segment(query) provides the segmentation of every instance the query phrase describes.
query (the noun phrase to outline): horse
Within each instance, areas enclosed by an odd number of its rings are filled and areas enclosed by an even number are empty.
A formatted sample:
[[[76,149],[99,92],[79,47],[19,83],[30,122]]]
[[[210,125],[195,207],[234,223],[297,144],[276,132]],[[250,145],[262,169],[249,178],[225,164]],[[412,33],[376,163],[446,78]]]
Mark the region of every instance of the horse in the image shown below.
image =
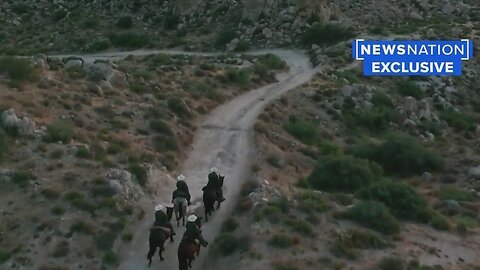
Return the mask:
[[[178,250],[179,270],[187,270],[188,268],[192,268],[192,262],[195,258],[195,254],[198,258],[200,252],[201,246],[201,245],[196,239],[195,243],[186,243],[182,241],[179,246]],[[198,217],[196,221],[195,222],[200,229],[201,226],[201,221],[202,217]]]
[[[179,222],[181,218],[182,220],[182,225],[185,226],[185,215],[187,211],[187,207],[188,203],[186,198],[178,197],[174,199],[174,207],[175,215],[177,223],[177,227],[179,227]]]
[[[149,241],[149,251],[147,255],[148,264],[149,268],[152,262],[152,258],[155,253],[157,248],[159,248],[159,256],[161,261],[165,260],[164,259],[162,255],[162,253],[164,250],[164,244],[169,237],[172,243],[174,241],[173,236],[162,227],[157,226],[153,226],[150,230]]]
[[[207,189],[209,188],[205,187],[202,190],[204,191],[203,196],[203,198],[206,222],[208,222],[208,216],[212,214],[213,211],[215,211],[215,202],[218,202],[216,209],[220,208],[221,201],[220,201],[218,197],[217,190]],[[220,187],[223,187],[224,179],[225,176],[220,176],[219,183],[220,181]]]

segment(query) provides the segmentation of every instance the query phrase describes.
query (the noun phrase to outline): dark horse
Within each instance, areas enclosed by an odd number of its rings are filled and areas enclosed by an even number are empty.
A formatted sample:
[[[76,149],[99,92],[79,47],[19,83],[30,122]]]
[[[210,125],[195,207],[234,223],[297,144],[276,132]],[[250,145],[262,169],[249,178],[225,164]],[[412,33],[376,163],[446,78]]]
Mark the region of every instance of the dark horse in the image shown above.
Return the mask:
[[[155,253],[157,248],[159,248],[159,256],[161,261],[165,260],[162,256],[162,252],[164,251],[164,244],[169,237],[172,243],[174,241],[172,235],[171,235],[161,227],[155,226],[154,226],[150,228],[149,243],[149,251],[147,255],[148,262],[148,266],[150,266],[152,262],[152,258]],[[167,212],[168,220],[170,221],[172,217],[173,213],[173,208],[171,207],[167,207]]]
[[[203,189],[204,193],[203,194],[203,198],[205,214],[205,221],[208,222],[208,216],[212,214],[213,211],[215,211],[215,202],[218,202],[216,209],[220,208],[220,206],[221,202],[218,197],[217,190],[207,189],[209,188],[205,187]],[[224,180],[225,176],[220,176],[219,178],[219,182],[220,188],[223,187]]]
[[[188,268],[192,268],[191,262],[195,259],[195,255],[199,256],[201,245],[198,241],[195,241],[195,243],[188,243],[181,241],[178,250],[179,270],[187,270]],[[201,221],[202,217],[198,217],[196,221],[195,222],[200,229],[201,226]]]

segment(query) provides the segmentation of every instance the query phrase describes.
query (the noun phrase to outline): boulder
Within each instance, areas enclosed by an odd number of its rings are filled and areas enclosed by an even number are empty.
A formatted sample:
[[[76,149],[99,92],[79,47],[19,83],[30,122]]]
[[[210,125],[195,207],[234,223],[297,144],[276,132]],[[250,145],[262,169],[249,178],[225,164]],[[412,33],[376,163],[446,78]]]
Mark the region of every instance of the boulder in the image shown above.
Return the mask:
[[[425,100],[423,100],[419,102],[419,111],[418,115],[419,119],[422,119],[431,120],[431,113],[429,103]]]
[[[423,19],[423,17],[419,14],[418,13],[413,11],[413,13],[412,11],[409,15],[409,19],[410,18],[417,21],[422,21]]]
[[[11,130],[21,136],[27,136],[34,135],[34,134],[36,130],[36,126],[34,122],[27,118],[28,117],[23,116],[19,118],[16,114],[13,108],[3,112],[0,118],[2,124],[7,130]]]
[[[273,36],[272,30],[269,29],[271,28],[264,28],[262,32],[263,36],[268,39],[272,38]]]
[[[441,11],[446,15],[453,15],[451,14],[455,11],[455,7],[453,5],[448,2],[443,5],[445,6],[443,6]]]
[[[480,177],[480,164],[479,166],[473,167],[471,167],[468,171],[468,175],[475,177]]]
[[[410,96],[406,96],[408,97],[405,97],[405,109],[409,112],[415,112],[417,108],[417,104],[416,99]]]
[[[111,187],[115,189],[119,193],[123,194],[127,198],[137,200],[145,194],[143,192],[136,182],[134,176],[129,172],[125,170],[116,168],[112,168],[107,171],[105,177]]]
[[[436,34],[434,29],[431,28],[427,30],[425,36],[426,34],[426,38],[428,39],[432,39],[436,38]]]
[[[128,87],[128,83],[126,77],[126,76],[123,72],[113,69],[111,73],[107,76],[106,81],[108,81],[113,87],[122,88],[126,88]]]

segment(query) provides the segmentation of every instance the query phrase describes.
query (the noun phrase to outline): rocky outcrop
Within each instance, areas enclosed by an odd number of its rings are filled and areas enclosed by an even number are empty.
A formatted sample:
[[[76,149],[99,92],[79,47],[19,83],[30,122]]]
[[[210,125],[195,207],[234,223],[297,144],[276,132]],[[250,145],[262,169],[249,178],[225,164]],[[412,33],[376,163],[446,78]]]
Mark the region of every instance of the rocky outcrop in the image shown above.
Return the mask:
[[[25,116],[18,117],[13,109],[8,109],[10,110],[4,111],[1,115],[0,120],[4,128],[18,135],[23,136],[30,136],[34,135],[36,131],[36,127],[35,122],[32,121]]]

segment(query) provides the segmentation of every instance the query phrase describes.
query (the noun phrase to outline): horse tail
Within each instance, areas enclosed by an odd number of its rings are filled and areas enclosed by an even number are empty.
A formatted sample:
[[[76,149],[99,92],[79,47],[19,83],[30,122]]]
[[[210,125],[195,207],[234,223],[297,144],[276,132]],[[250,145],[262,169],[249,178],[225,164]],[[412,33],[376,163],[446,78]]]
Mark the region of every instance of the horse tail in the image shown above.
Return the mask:
[[[188,262],[186,254],[186,251],[187,245],[183,244],[185,243],[180,243],[178,250],[178,256],[179,266],[179,270],[187,270],[189,266],[188,267]]]

